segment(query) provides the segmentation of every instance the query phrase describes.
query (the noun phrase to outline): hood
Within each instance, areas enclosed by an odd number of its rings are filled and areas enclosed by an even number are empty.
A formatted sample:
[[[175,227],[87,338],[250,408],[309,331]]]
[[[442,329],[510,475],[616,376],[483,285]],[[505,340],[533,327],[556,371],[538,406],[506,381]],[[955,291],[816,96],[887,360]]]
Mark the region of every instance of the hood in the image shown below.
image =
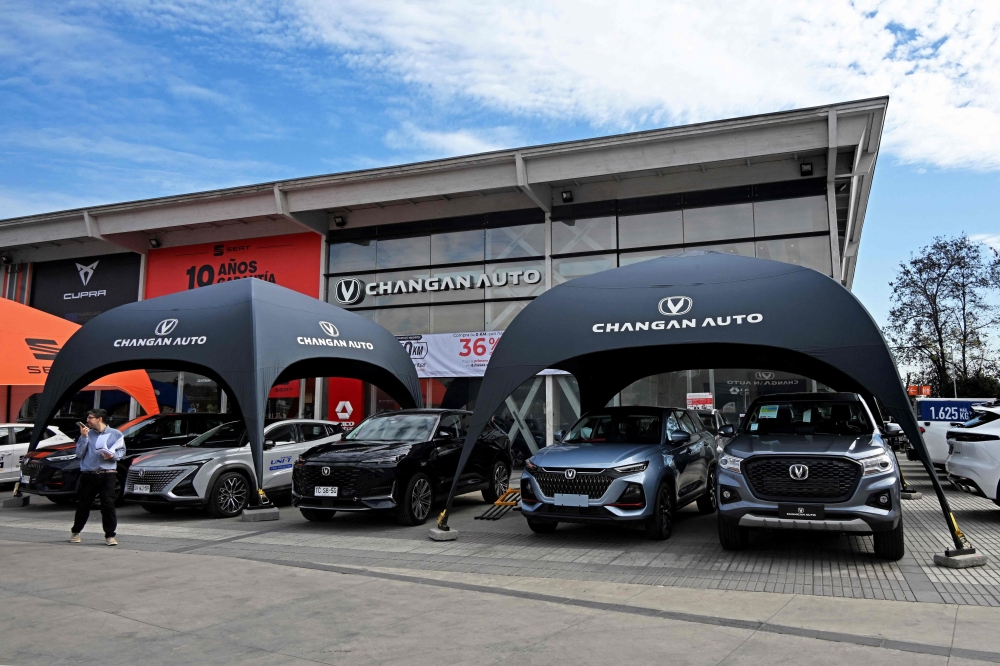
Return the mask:
[[[148,467],[155,468],[196,462],[215,457],[222,453],[234,449],[216,448],[194,448],[174,446],[143,453],[132,463],[132,467]]]
[[[850,436],[836,435],[811,435],[777,434],[762,436],[740,433],[727,444],[724,449],[726,453],[743,458],[753,455],[766,454],[791,454],[843,455],[854,458],[863,458],[877,453],[884,449],[881,437],[876,434]]]
[[[627,444],[593,444],[581,443],[551,446],[542,448],[531,458],[534,463],[543,467],[563,467],[606,468],[632,462],[640,462],[658,454],[659,446],[654,444],[631,445]]]
[[[350,463],[361,462],[373,459],[408,453],[415,442],[376,442],[342,441],[318,445],[302,455],[309,462]]]

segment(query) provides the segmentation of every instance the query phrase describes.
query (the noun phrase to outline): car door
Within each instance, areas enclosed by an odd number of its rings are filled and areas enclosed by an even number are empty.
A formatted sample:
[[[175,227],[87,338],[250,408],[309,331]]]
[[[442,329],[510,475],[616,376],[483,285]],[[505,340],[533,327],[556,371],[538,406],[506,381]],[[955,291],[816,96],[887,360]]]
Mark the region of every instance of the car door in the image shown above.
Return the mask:
[[[33,428],[32,426],[11,426],[7,450],[5,455],[1,478],[5,481],[16,480],[20,479],[20,464],[27,452]],[[45,430],[40,446],[44,446],[44,441],[54,436],[50,430]]]
[[[264,471],[264,489],[287,487],[291,485],[291,479],[292,467],[302,448],[300,441],[298,429],[295,423],[277,424],[265,432]]]
[[[672,447],[670,452],[677,472],[677,483],[678,497],[682,498],[690,493],[696,488],[699,477],[697,467],[698,455],[696,451],[699,441],[691,431],[693,427],[684,424],[683,419],[685,413],[679,410],[672,410],[669,414],[666,425],[668,444]],[[677,431],[687,433],[690,438],[687,442],[681,442],[673,443],[669,441],[669,434]]]
[[[184,444],[188,441],[186,420],[181,416],[168,416],[160,418],[126,445],[127,453],[130,457],[134,453],[160,448]]]
[[[440,485],[439,490],[450,488],[456,473],[463,443],[461,418],[459,414],[443,414],[434,433],[433,447],[429,457],[429,461]]]
[[[19,465],[16,464],[17,460],[14,449],[12,429],[5,426],[0,428],[0,482],[7,482],[19,480]]]
[[[682,425],[693,430],[691,446],[697,458],[694,462],[695,468],[691,471],[695,472],[698,488],[704,488],[707,482],[710,467],[715,455],[715,438],[703,424],[698,415],[689,410],[682,414]]]

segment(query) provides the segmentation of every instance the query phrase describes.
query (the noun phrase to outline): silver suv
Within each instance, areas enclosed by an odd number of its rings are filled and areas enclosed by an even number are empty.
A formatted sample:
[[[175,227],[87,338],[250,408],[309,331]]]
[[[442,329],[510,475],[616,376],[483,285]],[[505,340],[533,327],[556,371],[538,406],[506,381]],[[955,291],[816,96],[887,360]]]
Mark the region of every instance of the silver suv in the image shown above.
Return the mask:
[[[718,463],[718,526],[721,545],[729,551],[747,548],[751,528],[806,530],[873,535],[875,555],[896,561],[904,555],[903,526],[900,503],[900,478],[894,456],[884,442],[871,411],[861,397],[852,393],[804,393],[771,395],[759,398],[751,405],[735,437],[726,445]]]
[[[136,459],[129,469],[124,496],[126,500],[135,501],[150,513],[164,513],[178,506],[203,506],[215,517],[224,518],[239,515],[256,494],[256,478],[245,426],[241,420],[220,425],[184,445],[157,450]],[[340,440],[342,429],[339,424],[314,420],[285,420],[266,426],[264,433],[264,489],[269,494],[290,492],[293,465],[301,453],[314,446]]]

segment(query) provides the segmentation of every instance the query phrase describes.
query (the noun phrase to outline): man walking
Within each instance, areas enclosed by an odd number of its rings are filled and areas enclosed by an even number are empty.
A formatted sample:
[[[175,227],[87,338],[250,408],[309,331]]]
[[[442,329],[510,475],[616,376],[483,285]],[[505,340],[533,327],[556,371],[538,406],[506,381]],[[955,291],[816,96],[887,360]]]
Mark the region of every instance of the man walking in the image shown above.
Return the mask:
[[[81,533],[88,520],[95,497],[100,496],[101,513],[106,545],[117,546],[116,533],[117,521],[115,503],[116,462],[125,455],[125,444],[121,432],[105,424],[106,410],[94,409],[87,412],[86,425],[80,425],[80,435],[76,447],[76,457],[81,460],[81,474],[77,498],[77,506],[70,543],[81,543]]]

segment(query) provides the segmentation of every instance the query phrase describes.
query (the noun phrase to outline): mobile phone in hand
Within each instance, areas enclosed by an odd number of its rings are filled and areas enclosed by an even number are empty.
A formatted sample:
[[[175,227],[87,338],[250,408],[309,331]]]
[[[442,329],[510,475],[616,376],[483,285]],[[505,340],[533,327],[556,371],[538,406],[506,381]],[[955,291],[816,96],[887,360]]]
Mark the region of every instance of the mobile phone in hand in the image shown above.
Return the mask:
[[[81,428],[87,428],[86,424],[82,423],[84,422],[76,422],[76,424]]]

